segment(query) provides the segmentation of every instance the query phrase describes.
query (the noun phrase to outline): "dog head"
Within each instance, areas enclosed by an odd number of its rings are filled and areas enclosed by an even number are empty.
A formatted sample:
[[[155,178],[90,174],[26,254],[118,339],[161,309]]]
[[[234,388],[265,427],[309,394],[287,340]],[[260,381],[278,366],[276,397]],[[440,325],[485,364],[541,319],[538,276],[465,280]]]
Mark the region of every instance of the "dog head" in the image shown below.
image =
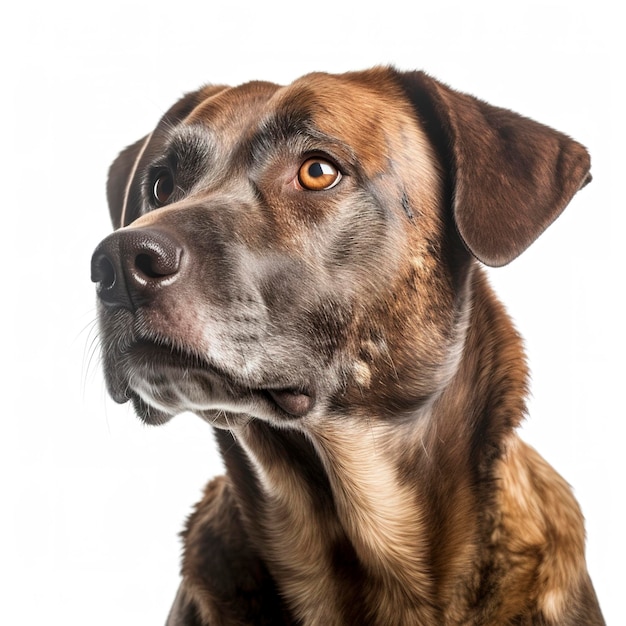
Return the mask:
[[[415,410],[444,386],[454,372],[465,330],[466,279],[475,258],[491,266],[503,265],[517,256],[559,215],[576,191],[589,180],[589,158],[584,148],[564,135],[515,114],[454,91],[422,73],[402,73],[383,68],[342,75],[310,74],[285,87],[259,81],[234,88],[210,86],[185,96],[166,113],[152,133],[123,151],[110,168],[108,198],[115,231],[98,246],[92,258],[92,278],[98,285],[104,362],[109,392],[120,403],[131,399],[140,417],[156,424],[189,409],[222,428],[253,417],[284,423],[360,411],[386,416]]]

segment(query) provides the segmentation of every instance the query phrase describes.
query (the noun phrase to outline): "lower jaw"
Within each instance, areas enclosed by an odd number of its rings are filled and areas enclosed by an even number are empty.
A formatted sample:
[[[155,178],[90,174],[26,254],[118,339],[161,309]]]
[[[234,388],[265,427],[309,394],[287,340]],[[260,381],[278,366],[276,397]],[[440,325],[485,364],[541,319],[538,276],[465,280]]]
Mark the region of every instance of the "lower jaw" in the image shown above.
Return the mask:
[[[156,426],[162,425],[166,423],[174,417],[176,413],[169,413],[156,408],[143,401],[139,396],[133,396],[131,399],[135,412],[142,421],[146,424]]]
[[[148,390],[148,398],[130,382],[116,385],[110,380],[109,392],[116,402],[124,403],[130,400],[137,415],[144,423],[157,426],[166,423],[179,413],[191,412],[196,414],[213,425],[226,428],[240,424],[242,417],[247,423],[252,417],[270,421],[287,421],[304,417],[312,411],[316,403],[315,394],[301,387],[270,388],[244,391],[238,394],[236,389],[232,388],[226,394],[224,389],[218,391],[214,385],[215,381],[204,380],[197,383],[203,387],[207,385],[210,397],[214,397],[215,402],[208,401],[202,409],[195,403],[190,406],[178,405],[177,399],[186,396],[154,383],[144,385]],[[156,393],[165,403],[159,401],[151,402],[151,393]],[[204,376],[208,376],[208,372],[200,372]],[[167,396],[171,401],[171,405],[166,401]]]

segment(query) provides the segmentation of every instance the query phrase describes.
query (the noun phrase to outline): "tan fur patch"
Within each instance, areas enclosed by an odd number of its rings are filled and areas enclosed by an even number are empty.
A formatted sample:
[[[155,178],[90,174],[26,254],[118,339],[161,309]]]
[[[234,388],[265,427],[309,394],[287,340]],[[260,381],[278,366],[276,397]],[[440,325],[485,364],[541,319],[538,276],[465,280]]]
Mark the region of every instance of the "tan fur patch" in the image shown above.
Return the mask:
[[[361,387],[366,388],[370,386],[371,380],[371,370],[369,366],[363,361],[359,360],[354,363],[353,368],[353,374],[355,382]]]
[[[406,445],[406,439],[396,428],[392,431],[363,419],[357,420],[346,419],[322,424],[311,423],[309,427],[313,441],[327,467],[337,507],[338,518],[354,546],[361,561],[374,576],[385,581],[379,590],[380,598],[370,600],[382,613],[377,616],[381,623],[396,624],[419,623],[428,618],[428,611],[415,598],[425,601],[432,593],[432,576],[429,570],[427,532],[418,489],[413,485],[401,485],[395,462],[399,455],[399,445]],[[413,438],[419,438],[419,433],[413,432]]]
[[[329,574],[331,568],[326,547],[339,532],[338,526],[319,514],[309,493],[298,482],[291,466],[282,459],[270,458],[271,452],[264,449],[257,438],[248,436],[247,428],[242,428],[238,438],[254,465],[255,471],[262,484],[266,497],[266,504],[259,513],[266,538],[265,555],[279,586],[295,613],[307,624],[327,624],[331,626],[341,626],[338,617],[341,613],[333,601],[341,595],[337,583]]]
[[[497,532],[503,534],[501,544],[506,546],[507,554],[504,558],[511,560],[511,571],[517,571],[520,577],[526,580],[526,584],[517,587],[518,593],[523,593],[526,586],[546,618],[557,623],[565,608],[565,601],[578,587],[585,570],[583,517],[569,486],[533,449],[513,435],[497,471],[500,481],[501,528]]]

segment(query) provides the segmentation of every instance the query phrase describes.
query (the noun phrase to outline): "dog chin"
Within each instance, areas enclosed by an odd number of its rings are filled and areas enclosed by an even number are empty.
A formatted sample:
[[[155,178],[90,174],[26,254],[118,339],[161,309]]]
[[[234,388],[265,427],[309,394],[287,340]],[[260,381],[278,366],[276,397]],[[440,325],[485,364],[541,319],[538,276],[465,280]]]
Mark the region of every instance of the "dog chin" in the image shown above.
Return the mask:
[[[154,407],[144,401],[138,396],[133,394],[131,401],[136,414],[146,425],[159,426],[164,424],[171,420],[178,412],[171,413]]]

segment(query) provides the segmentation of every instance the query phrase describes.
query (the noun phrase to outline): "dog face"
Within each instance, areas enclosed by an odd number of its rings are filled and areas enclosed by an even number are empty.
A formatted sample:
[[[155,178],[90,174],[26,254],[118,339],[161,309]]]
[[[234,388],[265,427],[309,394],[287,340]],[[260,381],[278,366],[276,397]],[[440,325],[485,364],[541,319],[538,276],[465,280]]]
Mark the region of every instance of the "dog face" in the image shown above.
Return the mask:
[[[553,130],[453,91],[422,74],[400,74],[388,68],[344,75],[310,74],[287,87],[255,82],[235,88],[207,87],[186,96],[169,111],[150,135],[125,150],[111,168],[107,195],[116,232],[99,244],[92,259],[92,277],[98,284],[104,362],[109,392],[120,403],[131,399],[138,414],[149,423],[160,423],[183,411],[193,411],[217,426],[226,428],[251,417],[283,424],[361,413],[396,419],[432,400],[453,374],[466,330],[466,277],[475,257],[491,265],[505,264],[528,246],[559,213],[587,179],[589,163],[584,148]]]

